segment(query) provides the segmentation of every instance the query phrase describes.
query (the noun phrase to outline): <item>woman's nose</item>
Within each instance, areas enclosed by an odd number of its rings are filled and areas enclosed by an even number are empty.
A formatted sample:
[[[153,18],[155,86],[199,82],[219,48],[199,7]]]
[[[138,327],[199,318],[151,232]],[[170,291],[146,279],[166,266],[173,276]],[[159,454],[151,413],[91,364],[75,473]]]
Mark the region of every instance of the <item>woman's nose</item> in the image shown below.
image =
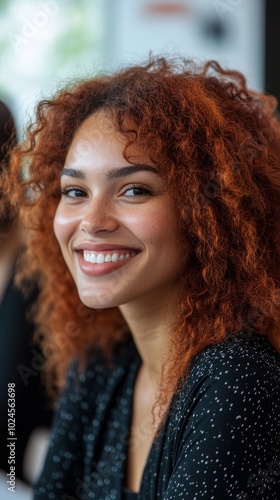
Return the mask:
[[[114,231],[118,228],[119,224],[113,209],[112,205],[108,203],[94,202],[89,205],[81,218],[80,227],[82,231],[91,235],[95,234],[99,232],[110,232]]]

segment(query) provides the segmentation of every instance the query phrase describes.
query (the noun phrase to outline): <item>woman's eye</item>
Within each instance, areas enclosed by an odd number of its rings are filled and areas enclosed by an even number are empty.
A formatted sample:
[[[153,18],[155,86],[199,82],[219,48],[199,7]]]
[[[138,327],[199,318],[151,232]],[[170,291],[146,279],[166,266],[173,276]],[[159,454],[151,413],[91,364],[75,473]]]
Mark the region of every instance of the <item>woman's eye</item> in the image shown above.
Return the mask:
[[[126,196],[135,197],[145,196],[153,194],[151,193],[153,192],[149,189],[143,186],[130,186],[126,188],[123,194]]]
[[[86,193],[82,190],[78,188],[72,187],[69,187],[65,188],[61,188],[61,195],[64,196],[72,198],[83,197],[87,196],[86,195]]]

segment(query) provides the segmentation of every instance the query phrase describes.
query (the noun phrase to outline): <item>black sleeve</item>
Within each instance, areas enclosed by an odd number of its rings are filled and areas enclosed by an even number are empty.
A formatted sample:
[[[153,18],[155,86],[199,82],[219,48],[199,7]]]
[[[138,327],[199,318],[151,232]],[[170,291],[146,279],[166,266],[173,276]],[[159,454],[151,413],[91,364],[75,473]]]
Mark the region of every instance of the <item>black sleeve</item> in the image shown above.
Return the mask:
[[[34,325],[26,317],[27,312],[36,299],[38,290],[34,290],[29,299],[25,298],[21,290],[13,284],[14,276],[12,275],[0,305],[0,430],[0,469],[10,472],[10,467],[8,460],[9,452],[7,446],[8,428],[7,402],[8,396],[8,384],[14,384],[15,392],[16,423],[15,428],[15,435],[17,439],[15,452],[16,470],[17,477],[26,481],[23,469],[25,453],[29,438],[35,429],[42,426],[50,428],[53,413],[41,379],[42,367],[44,360],[41,350],[32,343]]]
[[[34,496],[34,500],[48,500],[52,498],[64,500],[80,500],[83,477],[83,452],[82,405],[82,393],[80,383],[78,379],[77,366],[73,363],[71,367],[65,388],[61,396],[54,420],[51,435],[49,448],[41,476],[35,487]]]
[[[183,430],[174,453],[174,468],[163,500],[226,500],[276,500],[280,498],[280,401],[279,380],[269,365],[249,357],[233,360],[229,357],[220,361],[210,375],[206,373],[192,389],[192,405],[184,419]]]

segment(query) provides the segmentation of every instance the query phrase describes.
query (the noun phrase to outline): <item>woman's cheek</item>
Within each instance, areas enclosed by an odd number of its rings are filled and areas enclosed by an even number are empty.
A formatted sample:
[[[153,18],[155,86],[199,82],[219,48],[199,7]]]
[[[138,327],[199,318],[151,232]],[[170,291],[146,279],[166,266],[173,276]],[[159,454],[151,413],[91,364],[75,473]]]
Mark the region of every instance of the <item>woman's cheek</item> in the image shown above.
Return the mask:
[[[71,236],[72,232],[77,224],[77,217],[75,217],[64,210],[58,206],[58,208],[55,215],[54,222],[54,232],[56,237],[59,242],[60,243],[66,240]]]
[[[166,232],[166,224],[168,224],[168,219],[170,218],[168,214],[164,214],[162,210],[155,211],[153,210],[145,210],[145,212],[137,211],[137,214],[129,214],[123,221],[126,226],[131,229],[134,234],[139,240],[148,241],[152,241],[162,236],[161,235],[164,228]]]

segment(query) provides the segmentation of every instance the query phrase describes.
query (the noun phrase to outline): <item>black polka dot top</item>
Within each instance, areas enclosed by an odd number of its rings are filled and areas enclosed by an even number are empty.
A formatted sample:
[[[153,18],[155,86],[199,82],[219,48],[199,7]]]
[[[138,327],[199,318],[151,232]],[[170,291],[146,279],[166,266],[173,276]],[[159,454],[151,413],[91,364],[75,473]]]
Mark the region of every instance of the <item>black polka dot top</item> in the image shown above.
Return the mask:
[[[133,387],[141,361],[133,341],[117,349],[111,366],[105,363],[101,354],[91,355],[85,373],[78,375],[75,363],[72,364],[67,383],[55,417],[49,449],[43,471],[35,489],[35,500],[260,500],[280,500],[280,356],[262,336],[239,333],[235,338],[207,348],[196,357],[184,386],[174,395],[167,418],[160,434],[150,452],[144,472],[139,493],[131,493],[123,487],[128,436],[132,414]]]

